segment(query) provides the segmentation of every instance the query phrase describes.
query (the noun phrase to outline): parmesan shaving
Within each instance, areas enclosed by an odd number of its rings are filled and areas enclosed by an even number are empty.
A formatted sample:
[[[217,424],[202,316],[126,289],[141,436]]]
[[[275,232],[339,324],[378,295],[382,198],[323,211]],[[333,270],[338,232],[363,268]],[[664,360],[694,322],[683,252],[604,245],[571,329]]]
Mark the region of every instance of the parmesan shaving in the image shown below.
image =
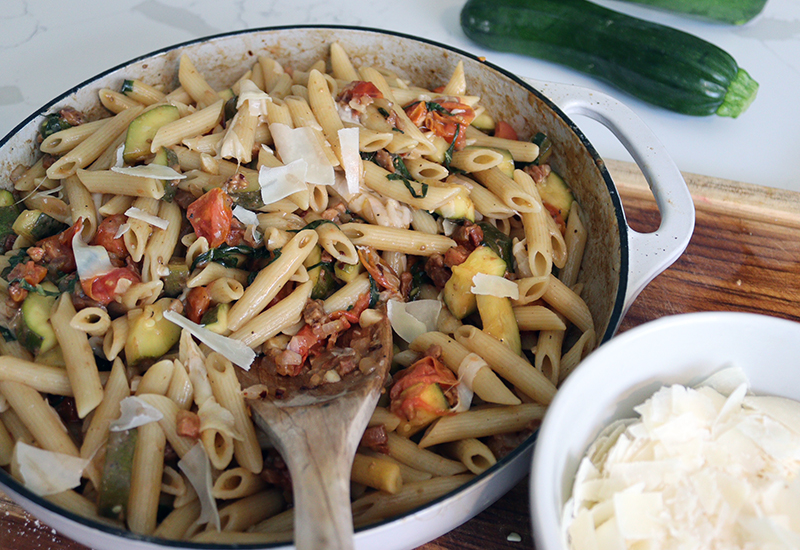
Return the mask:
[[[115,268],[111,263],[107,250],[102,246],[97,245],[91,246],[84,243],[81,237],[82,231],[76,231],[72,241],[73,252],[77,268],[78,275],[81,280],[90,279],[111,271]]]
[[[89,465],[90,460],[74,456],[41,449],[18,440],[14,447],[12,460],[18,465],[20,476],[25,487],[39,496],[43,496],[60,493],[79,486],[83,471]]]
[[[157,422],[163,418],[163,414],[157,409],[136,396],[128,396],[120,402],[120,417],[109,424],[109,431],[123,431],[139,427],[152,422]]]
[[[196,522],[200,524],[210,524],[219,532],[221,528],[220,518],[215,499],[212,495],[213,481],[211,464],[202,443],[197,442],[181,459],[178,463],[179,469],[184,473],[197,494],[201,505],[201,512]]]
[[[250,79],[245,79],[240,82],[239,94],[237,102],[237,109],[241,108],[244,103],[248,102],[248,109],[250,114],[256,116],[267,115],[267,103],[271,103],[272,99],[268,94],[257,87]]]
[[[799,548],[800,539],[800,403],[771,396],[748,396],[743,370],[724,369],[694,389],[676,385],[662,388],[635,409],[640,418],[617,422],[602,432],[580,463],[571,497],[564,509],[566,533],[571,550],[645,548],[653,550],[680,548],[738,549],[743,548]],[[722,394],[714,388],[724,388],[730,391]]]
[[[156,179],[159,180],[168,180],[183,179],[188,176],[182,174],[167,166],[156,164],[149,164],[129,167],[119,166],[111,167],[111,171],[131,176]]]
[[[306,183],[308,166],[305,160],[299,159],[278,167],[268,167],[263,165],[260,167],[258,179],[261,190],[262,201],[266,204],[271,204],[289,196],[294,193],[304,191],[308,189]]]
[[[359,192],[362,175],[363,166],[359,150],[359,130],[357,127],[340,129],[338,132],[342,158],[342,163],[345,173],[347,188],[351,195]]]
[[[119,226],[119,227],[116,233],[115,234],[114,239],[117,239],[121,237],[130,230],[130,226],[128,223],[124,223]]]
[[[516,283],[503,277],[481,273],[476,273],[473,277],[472,281],[473,285],[470,290],[472,294],[479,295],[486,295],[500,298],[507,297],[515,300],[519,299],[519,288]]]
[[[174,311],[166,310],[162,316],[177,325],[187,330],[194,336],[207,345],[213,350],[216,351],[241,368],[248,370],[256,356],[255,352],[241,341],[226,337],[215,333],[193,322]]]
[[[457,371],[458,377],[457,394],[458,400],[455,406],[451,410],[451,412],[463,412],[469,410],[474,394],[473,381],[479,370],[483,367],[488,365],[481,357],[474,353],[469,353],[460,363]]]
[[[258,225],[258,219],[256,213],[241,206],[242,205],[237,205],[233,208],[232,212],[234,216],[245,225]]]
[[[298,160],[304,160],[307,165],[307,173],[305,181],[315,184],[324,185],[334,185],[334,170],[323,149],[320,141],[312,128],[307,127],[291,128],[284,124],[274,123],[269,125],[270,132],[273,138],[276,151],[284,164],[289,164]]]
[[[231,412],[220,405],[215,398],[210,399],[206,399],[200,407],[197,412],[200,422],[200,426],[199,430],[201,433],[207,430],[213,430],[228,435],[233,439],[242,441],[244,437],[235,429],[235,420]]]
[[[420,335],[425,333],[437,330],[437,322],[441,307],[441,302],[437,300],[420,300],[406,303],[396,300],[390,300],[387,305],[387,315],[394,330],[401,338],[410,343]]]
[[[130,207],[124,214],[128,217],[142,221],[162,230],[166,230],[169,225],[169,221],[157,216],[144,211],[136,207]]]

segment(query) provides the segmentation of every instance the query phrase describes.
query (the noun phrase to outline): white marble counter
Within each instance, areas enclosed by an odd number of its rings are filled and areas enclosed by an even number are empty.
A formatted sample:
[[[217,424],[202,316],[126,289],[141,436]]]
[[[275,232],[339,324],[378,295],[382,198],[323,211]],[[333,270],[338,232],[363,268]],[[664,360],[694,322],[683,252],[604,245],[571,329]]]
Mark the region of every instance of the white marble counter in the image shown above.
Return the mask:
[[[748,111],[735,120],[715,116],[698,118],[674,114],[643,103],[579,73],[538,60],[489,51],[470,42],[461,31],[458,20],[463,0],[407,0],[403,2],[342,0],[241,0],[227,3],[214,0],[82,0],[76,3],[59,0],[3,0],[0,20],[0,136],[5,135],[31,113],[62,92],[108,68],[163,47],[204,36],[248,28],[296,24],[343,24],[399,31],[442,42],[481,56],[521,76],[585,85],[610,93],[634,109],[659,137],[682,170],[775,187],[800,190],[800,0],[770,0],[757,20],[741,28],[700,22],[612,0],[597,0],[610,7],[667,24],[703,37],[728,51],[761,85],[757,99]],[[576,120],[603,156],[626,160],[629,156],[609,132],[590,120]]]

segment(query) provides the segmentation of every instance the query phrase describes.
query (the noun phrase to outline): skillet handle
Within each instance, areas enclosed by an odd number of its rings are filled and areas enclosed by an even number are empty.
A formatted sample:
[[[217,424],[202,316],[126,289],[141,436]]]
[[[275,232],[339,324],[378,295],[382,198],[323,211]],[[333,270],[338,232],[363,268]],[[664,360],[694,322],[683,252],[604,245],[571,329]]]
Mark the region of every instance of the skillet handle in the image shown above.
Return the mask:
[[[640,233],[628,227],[629,265],[628,282],[625,298],[623,313],[627,311],[633,301],[649,282],[673,263],[686,249],[694,229],[695,213],[693,201],[682,175],[663,145],[641,119],[631,109],[608,95],[579,86],[547,82],[524,78],[526,82],[544,94],[568,115],[582,115],[601,123],[611,131],[629,152],[643,173],[654,196],[661,215],[661,226],[653,233]]]

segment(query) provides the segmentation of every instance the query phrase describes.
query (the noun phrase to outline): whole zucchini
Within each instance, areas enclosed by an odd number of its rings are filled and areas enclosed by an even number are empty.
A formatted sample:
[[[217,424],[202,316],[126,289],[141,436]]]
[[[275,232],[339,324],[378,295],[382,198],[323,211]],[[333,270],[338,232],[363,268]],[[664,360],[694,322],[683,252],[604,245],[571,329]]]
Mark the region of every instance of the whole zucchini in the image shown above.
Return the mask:
[[[763,9],[766,4],[767,0],[626,0],[628,1],[646,5],[669,11],[683,13],[715,21],[737,25],[741,25],[755,18]]]
[[[461,25],[466,35],[477,43],[496,50],[523,54],[559,63],[597,77],[647,102],[687,115],[705,116],[714,114],[735,117],[742,113],[755,98],[758,85],[724,50],[693,35],[668,27],[625,15],[584,0],[468,0],[461,11]]]

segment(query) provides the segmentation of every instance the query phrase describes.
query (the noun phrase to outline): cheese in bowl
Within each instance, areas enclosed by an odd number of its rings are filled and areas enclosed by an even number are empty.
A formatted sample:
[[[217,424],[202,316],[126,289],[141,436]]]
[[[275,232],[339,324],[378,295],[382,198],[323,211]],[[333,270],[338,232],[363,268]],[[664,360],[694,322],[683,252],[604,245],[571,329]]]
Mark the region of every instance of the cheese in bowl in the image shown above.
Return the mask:
[[[755,548],[797,548],[800,542],[800,402],[782,397],[749,394],[740,370],[729,367],[695,388],[676,384],[663,387],[642,404],[634,408],[639,418],[615,421],[594,442],[578,467],[572,494],[564,509],[565,539],[572,550],[592,549]]]
[[[5,226],[2,291],[7,295],[0,365],[5,467],[25,489],[79,516],[121,533],[200,542],[289,542],[293,536],[289,478],[279,456],[254,430],[245,397],[265,391],[279,398],[289,380],[316,387],[357,373],[367,352],[362,335],[385,314],[397,334],[396,369],[353,467],[355,523],[364,526],[411,511],[474,480],[532,434],[560,382],[596,342],[594,319],[579,290],[586,231],[571,189],[550,166],[548,135],[518,135],[508,122],[495,117],[470,90],[462,62],[427,89],[376,66],[354,66],[345,50],[334,43],[325,58],[301,67],[262,54],[223,86],[212,87],[189,55],[176,56],[177,82],[172,88],[132,75],[97,91],[107,116],[86,118],[67,106],[45,118],[37,160],[8,174],[15,189],[2,192]],[[233,373],[236,368],[257,370],[264,384],[248,395]]]

